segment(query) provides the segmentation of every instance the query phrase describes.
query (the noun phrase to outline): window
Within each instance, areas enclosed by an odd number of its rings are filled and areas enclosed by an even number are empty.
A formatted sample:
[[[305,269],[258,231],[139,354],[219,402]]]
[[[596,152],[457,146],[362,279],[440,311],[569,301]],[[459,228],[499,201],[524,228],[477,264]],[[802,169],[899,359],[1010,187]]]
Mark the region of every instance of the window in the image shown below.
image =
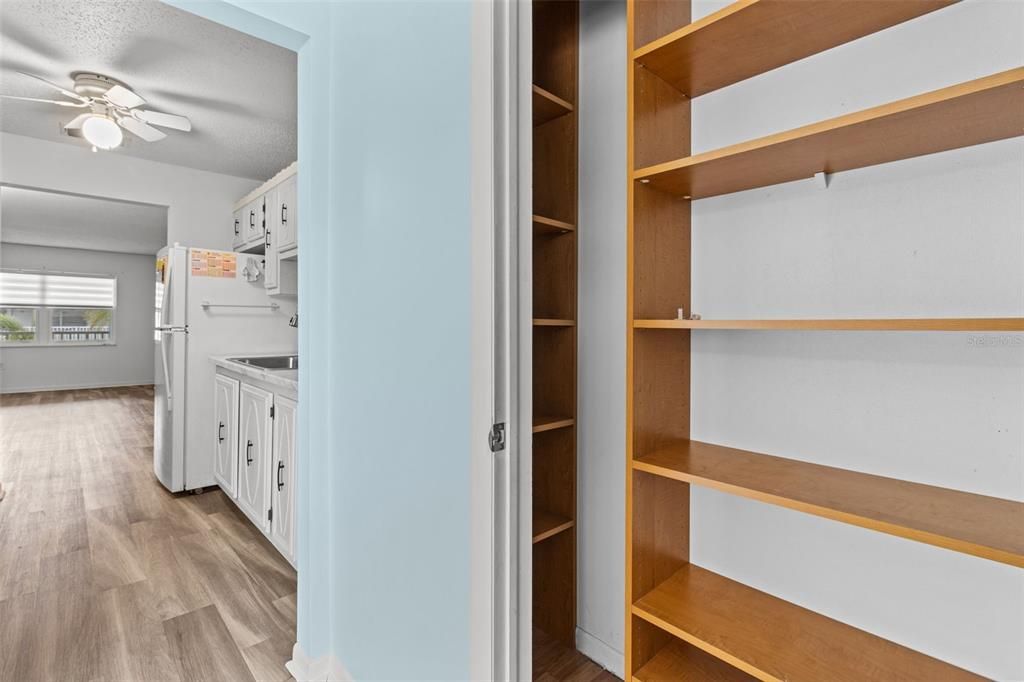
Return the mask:
[[[114,340],[114,318],[116,307],[116,279],[109,276],[18,271],[0,271],[0,345],[8,346],[29,345],[69,345],[112,344]]]

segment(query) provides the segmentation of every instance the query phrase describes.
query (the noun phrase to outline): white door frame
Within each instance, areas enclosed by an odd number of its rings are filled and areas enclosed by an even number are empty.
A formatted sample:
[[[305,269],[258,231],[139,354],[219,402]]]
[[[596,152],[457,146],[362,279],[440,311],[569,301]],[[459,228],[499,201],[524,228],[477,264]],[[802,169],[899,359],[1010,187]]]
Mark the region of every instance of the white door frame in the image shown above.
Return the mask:
[[[520,416],[531,414],[530,392],[518,390],[522,380],[530,381],[529,343],[520,345],[519,329],[532,330],[529,305],[521,310],[519,301],[530,301],[519,284],[532,282],[528,271],[523,277],[522,260],[530,267],[530,211],[531,191],[521,183],[522,169],[530,166],[529,135],[525,158],[521,143],[522,121],[531,121],[531,100],[518,95],[529,90],[530,73],[523,74],[517,58],[523,48],[519,28],[524,16],[528,26],[530,4],[519,0],[496,0],[473,3],[471,56],[472,238],[472,328],[473,406],[471,444],[471,678],[514,681],[531,677],[531,592],[529,588],[531,546],[528,532],[524,546],[519,528],[530,528],[532,508],[520,509],[523,482],[529,483],[531,424]],[[493,453],[486,440],[493,424],[504,424],[505,447]]]

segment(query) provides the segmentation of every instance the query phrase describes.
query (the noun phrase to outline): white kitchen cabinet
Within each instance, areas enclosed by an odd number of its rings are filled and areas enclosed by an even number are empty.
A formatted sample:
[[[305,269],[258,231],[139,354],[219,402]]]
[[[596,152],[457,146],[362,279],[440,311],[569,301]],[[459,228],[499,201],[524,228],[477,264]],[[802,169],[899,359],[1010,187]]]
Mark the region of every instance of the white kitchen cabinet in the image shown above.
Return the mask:
[[[245,223],[244,227],[245,237],[244,245],[247,251],[254,246],[258,246],[262,241],[264,236],[265,218],[263,195],[252,200],[247,206],[245,210]]]
[[[214,478],[228,496],[234,498],[237,494],[238,462],[239,402],[240,382],[236,379],[219,374],[215,376],[214,422],[215,426],[214,469]]]
[[[233,214],[233,225],[232,248],[237,251],[242,247],[245,241],[245,233],[244,226],[248,218],[244,207],[236,210]]]
[[[270,539],[287,558],[294,557],[294,536],[295,532],[294,511],[296,426],[297,422],[297,403],[287,398],[275,396],[273,427],[273,460],[271,502],[272,515],[270,533]]]
[[[269,531],[269,485],[273,427],[271,419],[271,409],[273,405],[273,393],[243,382],[240,387],[240,413],[239,420],[237,505],[264,533]]]
[[[293,163],[262,185],[249,193],[235,204],[233,220],[238,220],[234,227],[233,250],[254,253],[264,253],[270,261],[268,238],[275,246],[278,254],[284,253],[286,260],[294,257],[297,246],[298,229],[297,206],[297,164]]]
[[[292,175],[278,185],[274,205],[274,220],[277,224],[278,235],[277,246],[279,252],[286,252],[297,246],[297,227],[298,223],[297,200],[297,175]]]
[[[214,392],[215,396],[214,473],[217,484],[271,541],[286,559],[294,565],[296,542],[295,515],[295,483],[297,404],[294,391],[219,367],[215,375]]]

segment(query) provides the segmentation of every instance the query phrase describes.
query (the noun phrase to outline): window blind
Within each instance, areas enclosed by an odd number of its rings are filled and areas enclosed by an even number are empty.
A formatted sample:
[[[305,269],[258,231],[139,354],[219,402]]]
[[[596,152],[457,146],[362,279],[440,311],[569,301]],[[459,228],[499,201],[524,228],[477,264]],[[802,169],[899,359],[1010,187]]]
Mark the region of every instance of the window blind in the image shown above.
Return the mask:
[[[36,306],[82,308],[115,308],[116,279],[107,277],[47,274],[0,271],[0,306]]]

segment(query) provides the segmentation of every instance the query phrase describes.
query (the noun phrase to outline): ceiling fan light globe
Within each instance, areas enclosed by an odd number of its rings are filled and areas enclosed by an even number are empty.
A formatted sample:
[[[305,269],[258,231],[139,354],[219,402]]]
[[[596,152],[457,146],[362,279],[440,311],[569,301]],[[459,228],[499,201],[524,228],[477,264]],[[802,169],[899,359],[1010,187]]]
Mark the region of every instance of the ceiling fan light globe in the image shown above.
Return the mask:
[[[123,142],[123,134],[120,128],[112,119],[97,115],[88,118],[82,125],[82,134],[89,143],[100,149],[109,150],[117,147]]]

